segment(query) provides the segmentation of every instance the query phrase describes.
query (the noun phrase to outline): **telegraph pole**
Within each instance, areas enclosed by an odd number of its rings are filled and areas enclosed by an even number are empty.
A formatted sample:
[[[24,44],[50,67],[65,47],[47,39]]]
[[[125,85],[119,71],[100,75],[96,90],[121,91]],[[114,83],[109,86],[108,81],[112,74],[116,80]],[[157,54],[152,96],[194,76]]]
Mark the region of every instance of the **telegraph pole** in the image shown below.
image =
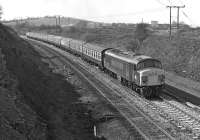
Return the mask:
[[[185,8],[185,5],[181,6],[177,6],[177,29],[179,29],[179,14],[180,8]]]
[[[55,25],[57,28],[57,17],[55,15]]]
[[[58,17],[58,24],[60,27],[61,22],[60,24],[60,14]]]
[[[172,8],[177,8],[177,31],[179,28],[179,14],[180,8],[185,8],[185,5],[181,6],[167,6],[167,8],[170,8],[170,33],[169,31],[170,41],[171,39],[171,29],[172,31],[171,22],[171,12]]]
[[[171,28],[172,30],[171,23],[171,13],[172,7],[168,7],[170,8],[170,41],[171,39]]]
[[[179,28],[179,13],[180,9],[179,11],[180,7],[178,7],[177,10],[177,31]]]

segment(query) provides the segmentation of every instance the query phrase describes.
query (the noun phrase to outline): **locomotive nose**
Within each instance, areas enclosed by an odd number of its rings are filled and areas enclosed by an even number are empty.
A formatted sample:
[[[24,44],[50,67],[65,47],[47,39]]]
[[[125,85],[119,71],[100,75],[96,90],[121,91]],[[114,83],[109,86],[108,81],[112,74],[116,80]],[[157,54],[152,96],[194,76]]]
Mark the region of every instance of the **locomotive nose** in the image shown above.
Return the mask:
[[[151,86],[164,84],[165,79],[164,70],[160,69],[145,69],[147,70],[143,70],[139,72],[140,74],[140,85],[143,86]]]

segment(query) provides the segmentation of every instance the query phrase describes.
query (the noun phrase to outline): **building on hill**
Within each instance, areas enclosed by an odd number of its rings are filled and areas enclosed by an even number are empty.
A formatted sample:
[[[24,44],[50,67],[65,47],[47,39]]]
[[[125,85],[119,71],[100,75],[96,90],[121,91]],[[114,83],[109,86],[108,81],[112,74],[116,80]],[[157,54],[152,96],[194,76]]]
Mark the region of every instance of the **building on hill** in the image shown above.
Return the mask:
[[[158,21],[151,21],[151,27],[158,27],[159,25]]]
[[[87,24],[87,28],[98,28],[102,25],[100,23],[92,22],[88,22]]]

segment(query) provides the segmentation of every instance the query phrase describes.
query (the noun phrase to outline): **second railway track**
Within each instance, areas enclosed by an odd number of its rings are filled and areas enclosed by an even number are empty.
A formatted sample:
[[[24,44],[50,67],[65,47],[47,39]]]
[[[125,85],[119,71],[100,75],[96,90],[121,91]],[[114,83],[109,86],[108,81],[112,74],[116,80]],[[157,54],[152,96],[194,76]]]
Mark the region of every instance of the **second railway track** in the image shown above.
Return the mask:
[[[63,54],[64,52],[58,49],[54,48],[54,50],[52,50],[52,48],[47,47],[48,45],[45,47],[40,48],[54,55],[59,60],[61,64],[65,65],[66,63],[69,65],[76,71],[84,78],[104,97],[112,104],[129,123],[137,138],[140,139],[149,139],[153,140],[160,139],[180,139],[180,138],[177,134],[172,131],[162,127],[154,120],[153,122],[152,119],[153,117],[157,117],[155,112],[160,113],[160,115],[163,115],[162,106],[158,107],[160,105],[141,98],[138,95],[130,93],[133,92],[126,88],[121,88],[121,86],[113,84],[114,83],[112,79],[108,79],[108,75],[104,74],[100,74],[94,69],[96,68],[92,69],[88,68],[86,63],[82,64],[78,62],[82,60],[80,60],[75,58],[75,60],[72,55],[67,54]],[[198,138],[198,135],[192,133],[192,135],[188,133],[188,139],[193,138]],[[167,117],[166,118],[167,121],[171,120],[171,118]],[[56,65],[57,64],[52,61],[52,65]],[[75,65],[74,61],[79,64]],[[71,57],[71,60],[68,58]],[[68,55],[68,57],[65,56]],[[164,115],[167,116],[169,115]]]

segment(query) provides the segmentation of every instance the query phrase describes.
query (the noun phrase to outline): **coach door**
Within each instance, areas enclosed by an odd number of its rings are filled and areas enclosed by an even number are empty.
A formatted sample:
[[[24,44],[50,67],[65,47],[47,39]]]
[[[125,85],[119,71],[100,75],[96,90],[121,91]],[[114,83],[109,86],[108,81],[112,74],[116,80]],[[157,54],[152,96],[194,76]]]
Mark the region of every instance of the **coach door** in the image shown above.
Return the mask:
[[[125,67],[126,75],[126,80],[129,80],[129,77],[130,73],[129,75],[130,69],[129,71],[130,67],[129,69],[129,63],[125,63]]]

